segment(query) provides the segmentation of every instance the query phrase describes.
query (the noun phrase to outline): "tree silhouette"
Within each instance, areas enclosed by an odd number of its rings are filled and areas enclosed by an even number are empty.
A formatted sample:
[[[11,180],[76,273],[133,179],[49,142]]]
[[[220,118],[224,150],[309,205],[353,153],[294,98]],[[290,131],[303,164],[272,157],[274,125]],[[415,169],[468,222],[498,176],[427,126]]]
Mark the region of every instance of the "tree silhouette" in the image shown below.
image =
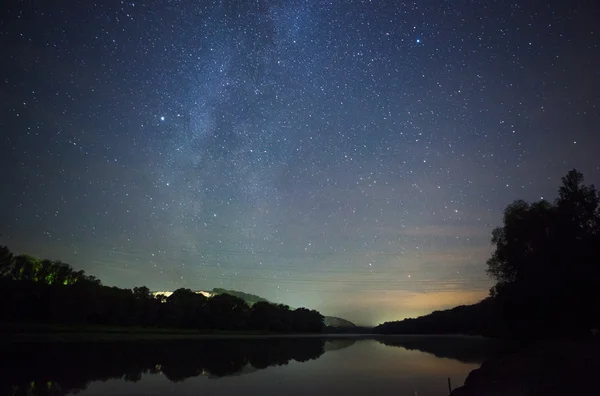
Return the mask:
[[[321,332],[323,327],[323,317],[320,313],[302,308],[292,311],[288,306],[261,301],[251,307],[242,299],[220,288],[221,293],[210,298],[189,289],[176,289],[168,298],[153,295],[147,287],[143,286],[126,289],[104,286],[95,277],[86,275],[83,270],[75,270],[68,264],[59,261],[43,260],[27,255],[13,256],[8,248],[0,246],[0,287],[3,291],[3,297],[0,301],[0,318],[7,323],[31,322],[35,323],[108,325],[117,326],[140,326],[182,328],[201,330],[257,330],[279,332]],[[260,299],[260,297],[238,292],[238,295]]]
[[[201,294],[197,294],[189,289],[181,288],[174,291],[166,300],[166,307],[168,310],[168,323],[175,327],[181,327],[204,328],[206,319],[206,302],[207,298]]]
[[[4,246],[0,246],[0,276],[7,276],[9,273],[12,267],[14,258],[13,259],[13,255],[8,248],[9,247]]]
[[[594,185],[585,185],[583,175],[576,170],[571,170],[563,179],[556,199],[553,203],[543,200],[531,204],[519,199],[504,209],[503,226],[493,230],[491,242],[496,248],[487,262],[487,274],[498,282],[490,289],[490,297],[477,304],[440,311],[418,318],[385,323],[375,330],[385,333],[472,333],[502,335],[571,334],[582,334],[600,326],[600,306],[597,302],[600,288],[600,197]]]
[[[211,328],[222,330],[239,330],[247,328],[247,322],[250,309],[248,305],[240,298],[226,294],[220,294],[214,296],[207,301],[207,319]]]
[[[596,302],[600,279],[600,198],[594,185],[585,185],[583,174],[572,169],[562,180],[557,199],[552,203],[543,200],[532,204],[517,200],[504,211],[504,225],[493,230],[492,241],[496,248],[487,264],[487,273],[498,282],[491,290],[491,295],[498,298],[510,320],[523,327],[534,329],[543,328],[547,331],[576,331],[599,325],[599,312]]]
[[[142,301],[151,300],[152,296],[149,289],[145,286],[140,286],[142,287],[134,287],[133,290],[134,297],[139,300]]]

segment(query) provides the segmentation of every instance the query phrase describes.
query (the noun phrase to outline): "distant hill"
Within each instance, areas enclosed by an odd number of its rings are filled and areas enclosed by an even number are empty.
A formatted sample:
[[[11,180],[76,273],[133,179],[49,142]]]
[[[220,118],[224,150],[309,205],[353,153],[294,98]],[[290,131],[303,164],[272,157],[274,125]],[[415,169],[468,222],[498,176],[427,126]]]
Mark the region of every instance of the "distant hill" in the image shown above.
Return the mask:
[[[214,288],[211,293],[212,295],[221,294],[228,294],[239,298],[245,301],[248,305],[252,306],[254,304],[258,302],[271,302],[263,298],[256,295],[243,292],[239,291],[219,288]]]
[[[338,317],[326,316],[324,318],[324,324],[328,327],[336,327],[353,328],[357,326],[353,323],[347,320]]]
[[[243,300],[251,306],[252,305],[258,302],[267,302],[271,303],[271,301],[257,295],[252,294],[239,291],[219,288],[214,288],[210,293],[214,295],[217,294],[227,294],[232,295],[239,298]],[[352,328],[357,326],[350,321],[337,317],[328,316],[324,316],[324,322],[325,326],[329,327],[346,328]]]

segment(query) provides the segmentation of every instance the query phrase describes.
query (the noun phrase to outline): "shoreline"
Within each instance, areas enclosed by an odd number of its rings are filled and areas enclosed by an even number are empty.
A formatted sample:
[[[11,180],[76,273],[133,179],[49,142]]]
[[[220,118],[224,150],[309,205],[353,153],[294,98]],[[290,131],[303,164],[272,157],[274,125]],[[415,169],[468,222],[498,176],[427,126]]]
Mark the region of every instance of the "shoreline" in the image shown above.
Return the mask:
[[[498,396],[553,395],[588,394],[590,390],[597,388],[597,376],[600,371],[600,340],[596,339],[574,340],[556,339],[540,341],[506,356],[485,361],[480,367],[470,372],[465,381],[464,385],[453,390],[449,396],[470,396],[481,395]]]
[[[350,334],[320,333],[263,333],[259,334],[249,333],[207,333],[189,334],[167,333],[120,333],[116,332],[110,333],[96,332],[81,333],[71,332],[69,333],[23,333],[13,334],[8,337],[8,341],[13,343],[24,342],[81,342],[126,341],[148,341],[211,340],[249,340],[272,339],[296,339],[319,338],[330,340],[335,339],[372,339],[378,335]]]
[[[96,326],[33,325],[5,325],[0,327],[0,333],[5,341],[12,342],[86,342],[109,341],[161,341],[194,340],[260,339],[290,339],[299,338],[348,339],[424,339],[447,338],[490,338],[482,336],[447,334],[449,335],[390,334],[325,332],[321,333],[281,333],[258,331],[201,331],[185,329]]]

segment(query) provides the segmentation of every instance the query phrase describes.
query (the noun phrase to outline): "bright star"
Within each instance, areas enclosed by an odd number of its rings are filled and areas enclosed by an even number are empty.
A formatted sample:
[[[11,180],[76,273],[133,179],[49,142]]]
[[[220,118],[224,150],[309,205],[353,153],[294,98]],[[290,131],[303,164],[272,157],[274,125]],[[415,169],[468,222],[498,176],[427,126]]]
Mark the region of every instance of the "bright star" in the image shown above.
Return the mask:
[[[162,115],[160,118],[161,121],[164,121],[165,119],[164,115],[163,117]]]
[[[421,40],[420,39],[416,39],[416,43],[419,44],[421,43]]]

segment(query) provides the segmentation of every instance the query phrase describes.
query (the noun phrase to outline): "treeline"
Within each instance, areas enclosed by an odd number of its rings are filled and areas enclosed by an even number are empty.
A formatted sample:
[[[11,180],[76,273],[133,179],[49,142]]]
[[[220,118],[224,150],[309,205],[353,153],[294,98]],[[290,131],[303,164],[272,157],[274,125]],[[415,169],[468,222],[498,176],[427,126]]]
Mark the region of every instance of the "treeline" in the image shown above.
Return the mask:
[[[457,333],[520,336],[567,335],[579,335],[590,334],[590,330],[600,328],[600,307],[598,293],[600,289],[600,195],[593,185],[585,185],[583,174],[573,169],[563,179],[554,203],[543,200],[532,203],[519,200],[507,206],[504,212],[503,225],[492,232],[492,240],[495,250],[487,263],[487,273],[497,282],[490,291],[490,297],[477,304],[437,312],[418,318],[386,323],[374,329],[382,333]]]
[[[97,279],[87,275],[82,271],[76,271],[66,263],[42,260],[26,255],[13,256],[7,247],[0,246],[0,288],[3,292],[3,297],[0,301],[0,320],[5,323],[65,324],[119,326],[134,326],[207,330],[225,330],[240,331],[251,330],[275,332],[321,332],[324,328],[322,315],[318,311],[301,308],[292,310],[285,305],[260,302],[249,306],[243,299],[227,294],[219,294],[209,298],[188,289],[177,289],[168,298],[153,295],[146,286],[125,289],[105,286]]]
[[[361,330],[365,329],[358,329],[355,324],[347,320],[338,317],[324,316],[323,322],[324,322],[326,332],[340,333],[343,332],[349,333],[354,331],[352,329]],[[272,303],[264,298],[256,295],[234,290],[218,288],[214,288],[212,291],[213,294],[228,294],[242,299],[251,306],[259,302]],[[368,328],[369,332],[372,328]]]
[[[71,285],[81,281],[93,284],[100,284],[99,280],[92,276],[86,275],[83,270],[76,271],[70,265],[60,261],[42,260],[26,254],[14,256],[6,246],[0,246],[0,277],[11,280],[28,281],[44,283],[50,285]]]
[[[472,305],[459,306],[445,310],[435,311],[430,314],[415,318],[410,318],[400,321],[387,322],[375,327],[373,331],[380,334],[453,334],[476,335],[496,335],[502,332],[502,328],[503,324],[500,315],[496,312],[497,306],[492,298],[487,298],[480,302]]]

